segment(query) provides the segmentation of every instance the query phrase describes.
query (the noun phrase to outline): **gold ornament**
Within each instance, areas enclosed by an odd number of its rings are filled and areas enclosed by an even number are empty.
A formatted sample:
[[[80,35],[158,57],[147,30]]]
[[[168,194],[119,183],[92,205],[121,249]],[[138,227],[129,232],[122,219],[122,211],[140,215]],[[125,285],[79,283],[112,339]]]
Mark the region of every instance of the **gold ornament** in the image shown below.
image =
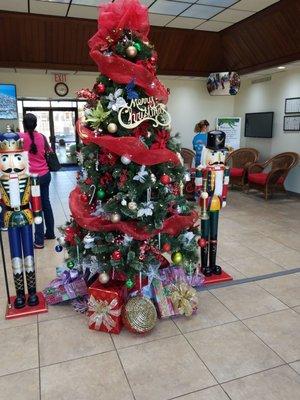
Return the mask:
[[[118,223],[119,222],[121,218],[120,214],[116,213],[112,213],[111,216],[111,222],[116,223]]]
[[[157,314],[156,309],[154,305],[150,299],[141,296],[137,296],[128,300],[126,304],[123,309],[122,316],[124,324],[129,331],[136,333],[143,333],[148,332],[153,329],[156,323],[157,319]]]
[[[132,201],[128,203],[128,208],[132,211],[136,210],[137,209],[137,205],[136,202]]]
[[[109,123],[107,127],[108,131],[108,132],[112,134],[117,132],[118,128],[116,124],[114,123]]]
[[[179,252],[174,252],[171,257],[171,258],[174,263],[174,264],[178,265],[181,264],[181,263],[183,259],[183,257],[181,253]]]
[[[181,315],[184,315],[188,317],[192,315],[194,311],[196,311],[198,307],[198,298],[196,290],[184,282],[179,282],[181,283],[176,284],[174,290],[171,295],[171,299],[174,306],[178,311]]]
[[[131,58],[132,58],[136,57],[137,53],[137,49],[133,46],[129,46],[126,50],[126,55]]]
[[[108,283],[110,279],[109,275],[105,272],[101,272],[103,273],[100,273],[98,278],[100,282],[100,283],[104,284]]]

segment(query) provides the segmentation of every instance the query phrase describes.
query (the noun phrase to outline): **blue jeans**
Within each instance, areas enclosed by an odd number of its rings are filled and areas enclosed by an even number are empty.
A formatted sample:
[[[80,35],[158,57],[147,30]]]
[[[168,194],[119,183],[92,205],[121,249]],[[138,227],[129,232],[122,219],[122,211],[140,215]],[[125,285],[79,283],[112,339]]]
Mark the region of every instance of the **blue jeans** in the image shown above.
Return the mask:
[[[49,172],[44,175],[39,177],[40,188],[41,194],[41,200],[44,219],[44,222],[35,226],[35,243],[39,245],[44,245],[44,235],[48,238],[54,238],[54,220],[52,208],[50,203],[49,194],[49,188],[51,180],[51,173]],[[46,233],[44,230],[44,223],[46,227]]]

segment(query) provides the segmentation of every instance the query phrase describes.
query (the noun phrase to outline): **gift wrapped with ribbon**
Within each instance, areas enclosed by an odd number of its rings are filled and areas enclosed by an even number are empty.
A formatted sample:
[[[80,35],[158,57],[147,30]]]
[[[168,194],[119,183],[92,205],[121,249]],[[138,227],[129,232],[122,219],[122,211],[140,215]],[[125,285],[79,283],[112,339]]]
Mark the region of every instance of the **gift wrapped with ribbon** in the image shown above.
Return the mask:
[[[49,284],[43,291],[47,304],[57,304],[69,300],[74,299],[80,296],[85,296],[87,293],[87,287],[84,279],[82,275],[79,271],[74,269],[75,270],[67,270],[63,271],[61,275],[50,282]]]
[[[184,282],[180,282],[172,286],[173,288],[171,296],[171,300],[173,304],[175,311],[181,315],[185,315],[185,316],[189,317],[197,310],[198,306],[198,300],[197,291],[186,283]]]
[[[121,308],[119,306],[117,298],[113,299],[110,303],[106,300],[97,300],[92,296],[91,296],[88,303],[89,323],[89,327],[93,326],[93,329],[100,331],[101,327],[105,327],[109,333],[116,327],[117,323],[114,317],[119,317],[121,314]]]
[[[108,284],[104,285],[97,280],[90,286],[88,290],[90,297],[89,297],[87,314],[88,316],[88,324],[89,328],[94,330],[118,334],[122,328],[122,322],[121,311],[126,297],[127,299],[127,291],[123,282],[111,280]]]
[[[182,268],[173,266],[173,267],[162,268],[157,271],[158,275],[154,277],[152,281],[152,285],[154,293],[154,298],[158,311],[160,317],[164,318],[172,316],[179,314],[179,311],[175,309],[172,300],[172,293],[174,289],[174,285],[181,282],[186,282],[187,279],[185,271]]]

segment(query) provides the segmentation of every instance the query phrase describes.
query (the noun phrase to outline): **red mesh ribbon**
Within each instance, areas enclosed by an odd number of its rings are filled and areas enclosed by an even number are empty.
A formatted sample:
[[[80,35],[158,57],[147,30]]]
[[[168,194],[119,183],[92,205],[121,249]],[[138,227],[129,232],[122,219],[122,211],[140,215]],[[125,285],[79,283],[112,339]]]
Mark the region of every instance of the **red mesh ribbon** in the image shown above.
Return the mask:
[[[113,223],[109,220],[107,220],[100,216],[92,216],[90,206],[82,202],[80,198],[81,192],[79,187],[76,187],[70,194],[69,201],[69,205],[72,217],[74,218],[78,225],[85,229],[92,231],[119,231],[127,234],[137,240],[145,240],[158,234],[159,232],[168,234],[174,236],[178,235],[181,231],[194,225],[198,218],[198,214],[195,210],[189,215],[185,216],[179,215],[174,215],[164,221],[163,228],[160,230],[155,230],[150,233],[144,228],[137,227],[136,221],[121,221],[118,223]]]
[[[180,161],[177,154],[167,149],[148,149],[137,137],[115,137],[107,135],[95,137],[94,133],[78,121],[77,122],[77,131],[84,144],[94,143],[101,147],[105,148],[107,150],[120,156],[124,155],[129,158],[134,162],[140,165],[144,165],[149,166],[167,162],[171,162],[178,165]]]
[[[97,65],[100,72],[119,84],[128,84],[133,78],[136,85],[144,89],[147,95],[156,97],[159,100],[166,103],[168,99],[168,94],[167,90],[161,82],[157,78],[154,71],[148,69],[143,65],[134,63],[116,55],[108,55],[101,53],[109,48],[110,44],[116,42],[119,38],[120,33],[125,29],[129,29],[146,42],[150,27],[149,23],[147,7],[143,5],[137,0],[116,0],[116,2],[100,5],[100,13],[98,21],[98,31],[89,41],[90,55]]]
[[[89,45],[91,50],[97,49],[104,50],[108,47],[109,43],[108,39],[113,36],[117,35],[126,28],[137,34],[141,39],[146,41],[148,36],[150,27],[149,25],[148,12],[147,7],[143,5],[137,0],[118,0],[114,2],[100,5],[100,11],[98,21],[98,31],[89,41]]]
[[[98,50],[91,50],[90,55],[97,65],[99,70],[102,74],[107,76],[115,82],[121,84],[126,84],[134,79],[136,85],[142,88],[148,96],[153,96],[160,101],[167,104],[168,98],[168,93],[166,88],[158,79],[155,74],[150,72],[146,67],[140,64],[136,64],[120,56],[114,55],[104,55]]]

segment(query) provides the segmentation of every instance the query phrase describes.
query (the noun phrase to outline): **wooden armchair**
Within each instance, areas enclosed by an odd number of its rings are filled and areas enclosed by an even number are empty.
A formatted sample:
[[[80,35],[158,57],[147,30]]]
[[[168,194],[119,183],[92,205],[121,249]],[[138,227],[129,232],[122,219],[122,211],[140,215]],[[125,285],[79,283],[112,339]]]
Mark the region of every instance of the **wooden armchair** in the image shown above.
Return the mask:
[[[285,191],[284,183],[287,176],[290,170],[298,163],[299,157],[298,153],[290,152],[285,152],[277,155],[268,160],[264,163],[255,163],[249,166],[248,171],[248,189],[256,189],[264,193],[265,200],[267,200],[270,194],[272,194],[276,191]]]
[[[195,153],[194,151],[187,148],[181,148],[181,155],[183,158],[184,162],[184,166],[188,169],[189,169],[193,166],[192,165],[194,159]]]
[[[226,158],[226,164],[230,166],[230,181],[232,188],[235,184],[237,186],[244,187],[247,179],[248,167],[257,161],[259,153],[256,149],[252,148],[240,148],[229,153]]]

